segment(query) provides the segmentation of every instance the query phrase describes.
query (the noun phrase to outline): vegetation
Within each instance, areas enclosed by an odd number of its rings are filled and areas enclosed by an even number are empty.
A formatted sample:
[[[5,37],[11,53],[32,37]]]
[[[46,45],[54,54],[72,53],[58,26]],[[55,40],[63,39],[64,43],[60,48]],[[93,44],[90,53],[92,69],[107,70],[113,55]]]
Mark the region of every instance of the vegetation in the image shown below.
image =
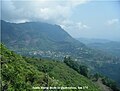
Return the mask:
[[[96,70],[103,75],[104,73],[104,75],[109,77],[110,78],[114,78],[114,79],[119,86],[120,86],[120,73],[119,75],[120,71],[120,63],[106,64],[108,63],[104,64],[103,63],[102,67],[96,67]],[[114,73],[114,71],[115,71],[115,72]]]
[[[118,88],[115,82],[107,77],[102,77],[102,80],[103,84],[104,84],[112,89],[114,90],[112,91],[120,91],[120,88]]]
[[[89,77],[89,73],[88,68],[84,65],[82,65],[78,62],[74,61],[69,57],[67,58],[66,56],[64,59],[64,63],[66,63],[66,65],[67,65],[78,72],[80,74],[86,77]]]
[[[1,50],[0,56],[1,55],[2,75],[2,91],[27,91],[32,91],[32,87],[35,86],[33,87],[40,86],[38,87],[44,86],[48,86],[46,87],[53,86],[51,87],[56,86],[58,87],[63,86],[88,86],[88,89],[83,89],[83,91],[100,91],[99,87],[97,86],[91,81],[85,77],[79,74],[74,70],[70,68],[64,63],[56,61],[45,60],[43,59],[31,58],[23,57],[11,51],[6,48],[5,47],[5,46],[1,44],[0,50]]]
[[[114,81],[109,78],[98,73],[97,73],[92,76],[92,74],[90,74],[88,68],[86,66],[82,65],[78,62],[77,61],[73,61],[70,57],[65,57],[64,59],[64,63],[65,63],[71,68],[78,72],[80,74],[88,78],[93,80],[95,82],[99,80],[97,79],[102,79],[102,83],[107,86],[109,87],[114,91],[120,91],[120,87],[119,89],[118,87]]]
[[[32,86],[47,86],[45,85],[52,86],[59,86],[63,84],[57,80],[50,78],[47,74],[44,73],[39,71],[33,66],[27,63],[22,56],[18,55],[13,52],[10,51],[3,46],[5,45],[1,45],[1,55],[0,53],[1,57],[1,63],[2,69],[1,73],[2,77],[2,91],[24,91],[29,90],[27,91],[32,91]],[[46,74],[47,75],[47,79],[46,76]],[[48,79],[49,81],[49,82],[47,81]]]
[[[42,60],[44,59],[38,60],[40,59],[36,58],[32,60],[30,59],[32,58],[29,58],[25,57],[26,61],[31,64],[35,66],[38,70],[46,73],[51,77],[57,79],[63,83],[65,87],[66,86],[74,87],[83,86],[87,86],[90,88],[84,90],[87,91],[87,90],[90,91],[94,89],[95,91],[99,91],[99,87],[95,86],[95,84],[87,78],[81,75],[77,72],[68,66],[64,63],[59,61],[49,60],[44,60],[46,59]]]
[[[101,79],[102,83],[105,85],[109,87],[114,91],[120,91],[120,90],[119,86],[117,86],[116,82],[109,78],[98,73],[95,74],[90,78],[94,81],[99,81],[97,80]]]

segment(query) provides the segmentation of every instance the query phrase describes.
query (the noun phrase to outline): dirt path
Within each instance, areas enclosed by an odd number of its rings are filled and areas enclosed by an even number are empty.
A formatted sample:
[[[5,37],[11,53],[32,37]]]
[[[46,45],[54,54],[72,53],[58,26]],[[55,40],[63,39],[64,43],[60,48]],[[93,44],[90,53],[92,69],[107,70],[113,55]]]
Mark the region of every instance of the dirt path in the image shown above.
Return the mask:
[[[101,79],[99,78],[97,82],[95,82],[99,87],[100,85],[101,90],[104,91],[114,91],[112,89],[102,83]]]

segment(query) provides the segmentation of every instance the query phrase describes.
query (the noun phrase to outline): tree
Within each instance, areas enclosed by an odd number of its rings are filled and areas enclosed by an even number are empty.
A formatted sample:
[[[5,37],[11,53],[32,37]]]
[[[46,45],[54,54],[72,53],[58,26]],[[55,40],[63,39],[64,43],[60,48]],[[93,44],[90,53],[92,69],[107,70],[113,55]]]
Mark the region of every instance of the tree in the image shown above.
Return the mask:
[[[89,73],[87,66],[83,65],[82,65],[79,63],[75,61],[74,61],[69,57],[67,58],[66,56],[64,59],[64,63],[70,67],[75,70],[80,74],[86,77],[88,77],[88,73]]]

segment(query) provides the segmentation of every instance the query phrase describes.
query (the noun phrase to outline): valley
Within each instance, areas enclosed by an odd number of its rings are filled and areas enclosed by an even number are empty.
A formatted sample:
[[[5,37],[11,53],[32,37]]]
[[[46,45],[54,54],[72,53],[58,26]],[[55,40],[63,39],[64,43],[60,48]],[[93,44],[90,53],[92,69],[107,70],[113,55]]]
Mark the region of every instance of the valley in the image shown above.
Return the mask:
[[[64,57],[71,57],[73,60],[78,62],[89,67],[90,70],[93,74],[98,72],[103,75],[107,76],[114,80],[119,84],[119,72],[115,72],[114,70],[106,69],[108,70],[104,69],[102,71],[102,68],[104,68],[104,65],[115,65],[119,66],[120,62],[120,58],[116,56],[104,52],[100,50],[89,47],[86,43],[85,45],[84,42],[81,42],[77,40],[72,37],[63,29],[58,25],[54,25],[46,23],[39,22],[35,22],[21,23],[19,24],[6,22],[2,20],[1,22],[2,26],[1,28],[2,30],[1,35],[2,43],[6,45],[9,49],[23,56],[33,57],[38,58],[45,58],[55,60],[63,61]],[[112,74],[107,74],[110,70]],[[116,66],[113,66],[113,69],[115,69]],[[5,36],[7,37],[4,37]]]

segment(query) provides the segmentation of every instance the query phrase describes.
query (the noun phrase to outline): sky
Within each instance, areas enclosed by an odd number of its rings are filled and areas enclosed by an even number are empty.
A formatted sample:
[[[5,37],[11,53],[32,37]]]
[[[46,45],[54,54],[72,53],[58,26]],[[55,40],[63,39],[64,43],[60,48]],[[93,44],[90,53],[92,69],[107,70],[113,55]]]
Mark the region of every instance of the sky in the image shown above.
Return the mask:
[[[59,25],[73,37],[76,38],[80,38],[82,37],[87,38],[91,38],[104,39],[120,41],[120,0],[2,0],[1,3],[1,18],[6,21],[18,23],[36,21],[45,22]]]

